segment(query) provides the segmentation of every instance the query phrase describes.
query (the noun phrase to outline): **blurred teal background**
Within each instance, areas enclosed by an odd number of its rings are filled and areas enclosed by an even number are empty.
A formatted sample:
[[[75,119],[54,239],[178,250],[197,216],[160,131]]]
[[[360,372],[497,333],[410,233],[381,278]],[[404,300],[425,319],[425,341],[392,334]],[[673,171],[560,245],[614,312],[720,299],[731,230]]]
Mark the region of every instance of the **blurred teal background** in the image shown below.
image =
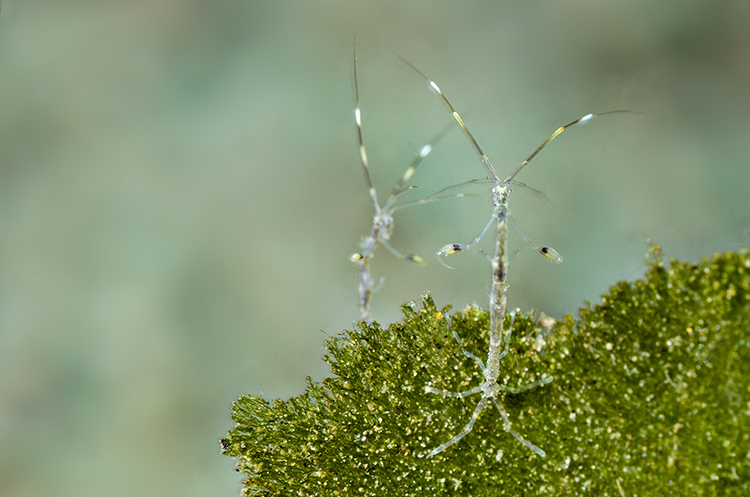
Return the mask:
[[[321,360],[324,338],[350,327],[357,318],[357,267],[347,259],[370,226],[371,211],[358,159],[353,118],[352,41],[357,35],[364,134],[375,182],[383,199],[417,150],[451,119],[427,86],[389,52],[384,40],[438,83],[459,111],[501,174],[509,173],[557,127],[587,113],[626,108],[642,114],[608,116],[564,133],[518,179],[546,193],[553,206],[518,189],[511,204],[516,221],[532,240],[555,247],[565,258],[564,265],[547,264],[531,250],[521,250],[511,263],[510,304],[560,317],[597,297],[616,281],[640,276],[649,239],[662,244],[667,255],[686,259],[750,245],[750,98],[750,3],[740,0],[459,2],[441,1],[87,1],[3,0],[0,21],[0,496],[237,495],[241,480],[230,459],[220,456],[218,441],[231,426],[230,403],[244,392],[282,398],[302,393],[306,374],[320,380],[328,371]],[[400,317],[399,305],[431,290],[438,304],[487,303],[490,270],[480,255],[470,253],[453,259],[454,271],[443,268],[429,255],[446,243],[470,241],[490,214],[486,196],[433,204],[399,212],[392,243],[402,251],[422,253],[429,264],[415,267],[378,252],[373,270],[388,277],[373,303],[374,316],[386,324]],[[416,198],[485,173],[465,138],[454,131],[442,141],[414,177]]]

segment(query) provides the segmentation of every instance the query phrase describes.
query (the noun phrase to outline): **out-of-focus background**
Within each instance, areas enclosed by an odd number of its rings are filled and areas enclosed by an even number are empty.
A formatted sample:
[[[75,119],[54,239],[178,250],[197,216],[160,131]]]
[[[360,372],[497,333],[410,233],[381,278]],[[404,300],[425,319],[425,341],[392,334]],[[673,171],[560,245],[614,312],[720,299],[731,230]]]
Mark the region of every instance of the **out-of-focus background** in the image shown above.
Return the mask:
[[[456,106],[502,176],[510,172],[558,126],[588,113],[627,108],[640,113],[607,116],[569,130],[552,143],[518,179],[548,195],[549,201],[519,187],[510,205],[519,226],[535,243],[553,245],[566,259],[562,265],[549,264],[524,245],[511,262],[510,304],[560,317],[597,298],[615,281],[639,277],[649,241],[661,243],[667,255],[689,260],[750,244],[750,28],[750,3],[744,0],[590,1],[324,1],[138,0],[115,2],[31,0],[3,0],[0,21],[0,490],[2,496],[236,495],[241,485],[231,460],[219,455],[219,439],[231,426],[230,403],[245,392],[283,398],[302,393],[306,374],[320,380],[328,371],[321,360],[324,338],[351,327],[357,317],[357,267],[347,260],[370,225],[371,211],[358,158],[353,117],[352,44],[357,35],[362,116],[374,182],[383,200],[416,151],[451,119],[447,111],[420,78],[390,54],[389,45],[436,81]],[[387,324],[400,317],[399,305],[430,290],[439,304],[487,303],[490,268],[479,252],[452,257],[453,271],[441,267],[430,254],[448,242],[468,242],[482,228],[490,211],[486,194],[399,211],[392,245],[427,258],[424,267],[398,261],[384,250],[376,256],[373,272],[388,275],[372,306],[375,317]],[[486,173],[464,136],[454,130],[439,144],[414,177],[413,199]]]

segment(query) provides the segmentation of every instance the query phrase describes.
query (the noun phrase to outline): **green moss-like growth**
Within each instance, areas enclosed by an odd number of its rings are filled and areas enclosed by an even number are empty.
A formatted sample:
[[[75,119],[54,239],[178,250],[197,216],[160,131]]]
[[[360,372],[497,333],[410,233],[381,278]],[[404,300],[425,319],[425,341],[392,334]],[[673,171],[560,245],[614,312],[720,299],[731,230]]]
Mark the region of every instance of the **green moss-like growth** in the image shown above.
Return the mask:
[[[501,383],[517,387],[552,374],[553,382],[513,395],[500,396],[516,431],[548,454],[540,458],[505,431],[498,409],[487,407],[465,439],[432,458],[423,458],[430,450],[455,436],[469,420],[480,395],[459,399],[423,392],[426,385],[457,392],[480,385],[482,373],[472,360],[463,355],[446,324],[447,308],[439,311],[429,296],[420,308],[404,305],[405,320],[386,329],[366,325],[329,340],[326,358],[334,375],[320,383],[308,381],[307,391],[295,399],[268,401],[256,396],[243,396],[234,403],[232,418],[237,424],[222,442],[224,455],[239,458],[238,470],[246,474],[245,495],[513,495],[598,495],[612,496],[701,495],[750,495],[750,258],[747,252],[721,254],[697,264],[673,262],[666,268],[656,251],[645,279],[613,286],[600,305],[583,308],[577,321],[570,316],[554,325],[547,319],[537,324],[531,315],[515,315],[511,353],[502,360]],[[469,351],[483,358],[487,352],[488,313],[470,306],[453,317],[452,324]]]

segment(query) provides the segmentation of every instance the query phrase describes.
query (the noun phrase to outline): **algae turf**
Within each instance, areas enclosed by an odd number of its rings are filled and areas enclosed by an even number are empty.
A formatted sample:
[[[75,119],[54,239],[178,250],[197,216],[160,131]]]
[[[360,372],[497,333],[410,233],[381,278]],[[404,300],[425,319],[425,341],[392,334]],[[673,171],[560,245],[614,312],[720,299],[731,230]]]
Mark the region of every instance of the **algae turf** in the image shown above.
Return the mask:
[[[459,399],[424,392],[425,385],[454,392],[480,386],[483,376],[475,361],[463,354],[447,325],[448,307],[438,310],[430,296],[424,297],[421,309],[412,303],[404,306],[405,320],[386,329],[361,322],[358,328],[328,340],[326,360],[332,367],[332,376],[319,383],[309,380],[305,394],[285,401],[246,395],[234,402],[232,418],[237,424],[222,441],[222,453],[238,459],[237,469],[245,474],[244,495],[602,495],[606,496],[683,495],[746,495],[750,494],[750,348],[750,258],[747,251],[717,255],[698,264],[673,261],[665,266],[656,248],[645,279],[615,284],[599,305],[581,308],[579,320],[570,316],[553,324],[549,318],[535,322],[533,315],[515,315],[510,353],[503,359],[500,383],[515,388],[551,375],[554,381],[517,394],[501,393],[500,398],[516,431],[548,454],[542,459],[506,432],[498,409],[485,409],[470,433],[454,446],[430,459],[423,456],[455,435],[468,423],[480,394]],[[487,349],[488,312],[471,305],[452,316],[452,325],[469,352],[483,358]]]

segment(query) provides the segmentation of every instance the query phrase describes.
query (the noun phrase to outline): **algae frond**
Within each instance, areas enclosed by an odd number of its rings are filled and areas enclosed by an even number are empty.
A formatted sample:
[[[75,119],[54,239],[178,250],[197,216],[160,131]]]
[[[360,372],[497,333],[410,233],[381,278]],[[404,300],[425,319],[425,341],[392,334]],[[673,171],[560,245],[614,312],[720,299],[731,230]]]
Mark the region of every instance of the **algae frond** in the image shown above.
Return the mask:
[[[546,375],[555,377],[551,383],[517,394],[504,393],[501,398],[514,428],[547,453],[541,459],[504,430],[498,410],[485,409],[471,433],[454,446],[432,458],[423,458],[431,449],[454,436],[466,423],[476,405],[476,397],[460,399],[425,393],[424,386],[454,391],[470,389],[482,383],[481,370],[463,354],[445,322],[449,307],[438,309],[430,296],[404,306],[404,320],[385,329],[362,322],[357,328],[328,340],[326,358],[333,375],[319,383],[308,380],[306,392],[292,399],[268,401],[253,394],[241,397],[233,405],[232,418],[237,424],[222,441],[222,453],[238,459],[238,471],[245,473],[244,495],[513,495],[595,495],[599,496],[716,495],[746,495],[750,494],[750,259],[747,251],[720,254],[696,264],[673,261],[664,265],[656,248],[644,279],[615,284],[599,305],[586,305],[575,320],[570,314],[562,321],[538,320],[532,315],[515,315],[511,352],[503,359],[501,381],[510,387],[528,384]],[[474,305],[452,315],[452,325],[471,354],[485,356],[489,314]]]

